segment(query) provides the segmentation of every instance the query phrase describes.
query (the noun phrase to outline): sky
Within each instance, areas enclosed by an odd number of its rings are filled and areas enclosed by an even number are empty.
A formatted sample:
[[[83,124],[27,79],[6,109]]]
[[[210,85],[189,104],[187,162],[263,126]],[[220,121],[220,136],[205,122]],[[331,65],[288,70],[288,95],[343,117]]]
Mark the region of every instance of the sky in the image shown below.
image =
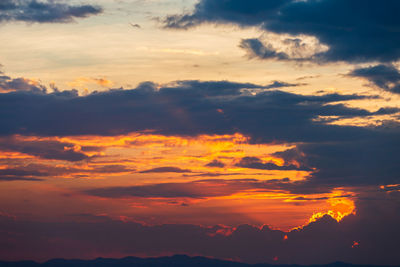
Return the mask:
[[[82,258],[138,256],[145,257],[179,254],[198,255],[251,263],[298,264],[325,264],[337,261],[359,264],[400,265],[398,250],[400,237],[400,61],[400,2],[394,0],[81,0],[0,0],[0,260],[30,260],[43,261],[54,258]]]

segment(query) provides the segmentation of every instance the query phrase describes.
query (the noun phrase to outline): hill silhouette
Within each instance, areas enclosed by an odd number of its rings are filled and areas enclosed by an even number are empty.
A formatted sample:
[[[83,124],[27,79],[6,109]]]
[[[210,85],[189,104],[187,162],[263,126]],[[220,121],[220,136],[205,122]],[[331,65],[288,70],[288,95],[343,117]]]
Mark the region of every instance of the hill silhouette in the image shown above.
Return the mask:
[[[356,265],[340,262],[323,265],[294,265],[250,264],[225,260],[221,260],[204,257],[191,257],[184,255],[177,255],[169,257],[148,258],[128,257],[119,259],[105,258],[99,258],[92,260],[66,259],[53,259],[43,263],[39,263],[32,261],[18,261],[12,262],[0,261],[0,267],[274,267],[278,266],[285,267],[345,267],[361,267],[365,266],[372,267],[383,267],[385,266],[367,265]]]

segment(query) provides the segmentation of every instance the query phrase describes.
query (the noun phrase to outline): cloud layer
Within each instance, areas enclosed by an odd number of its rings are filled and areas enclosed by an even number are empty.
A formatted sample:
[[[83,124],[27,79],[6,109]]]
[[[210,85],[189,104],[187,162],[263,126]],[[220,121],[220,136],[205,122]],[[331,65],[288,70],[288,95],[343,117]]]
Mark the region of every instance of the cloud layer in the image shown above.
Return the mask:
[[[102,8],[90,5],[71,5],[66,2],[59,2],[47,0],[43,1],[33,0],[3,0],[0,4],[0,23],[3,23],[15,21],[21,21],[29,23],[67,23],[72,22],[77,18],[84,18],[92,15],[96,15],[102,13]]]
[[[400,27],[400,20],[395,11],[400,8],[400,3],[395,0],[388,0],[383,3],[378,0],[368,1],[367,6],[363,0],[325,0],[297,1],[293,0],[273,1],[217,0],[200,0],[196,5],[192,13],[167,16],[163,21],[166,28],[182,28],[186,29],[203,23],[232,24],[244,27],[255,26],[267,31],[279,34],[289,34],[295,36],[307,35],[316,37],[322,43],[328,46],[329,50],[315,54],[310,60],[327,61],[337,61],[360,62],[374,61],[389,62],[398,60],[400,56],[400,48],[396,45],[400,40],[400,33],[394,29]],[[289,60],[288,54],[277,51],[271,47],[266,46],[257,39],[247,39],[242,42],[242,46],[260,58],[273,58],[283,60]]]
[[[299,192],[328,191],[337,186],[376,185],[399,182],[399,165],[396,159],[395,144],[400,143],[398,126],[389,128],[360,127],[331,124],[340,118],[367,118],[377,115],[395,114],[400,111],[395,108],[383,108],[373,112],[358,108],[351,108],[339,102],[377,98],[372,96],[331,94],[319,95],[303,95],[270,89],[274,87],[288,86],[283,82],[274,82],[269,85],[261,85],[223,81],[179,81],[161,86],[148,82],[130,90],[111,90],[93,93],[86,96],[79,96],[76,91],[55,91],[49,94],[44,90],[16,90],[0,94],[0,135],[4,136],[0,146],[6,150],[22,152],[48,159],[60,159],[70,161],[81,161],[90,158],[81,150],[72,149],[71,144],[49,141],[25,142],[15,142],[6,136],[18,134],[48,136],[95,135],[122,135],[134,132],[150,132],[163,135],[191,136],[240,133],[249,136],[251,143],[296,143],[298,148],[276,155],[285,159],[286,164],[281,166],[255,158],[243,158],[236,166],[248,168],[270,170],[297,170],[312,171],[312,174],[304,185],[296,187]],[[154,172],[189,172],[183,168],[164,168],[144,171],[149,173]],[[300,166],[290,164],[294,159]]]
[[[114,257],[145,254],[151,256],[181,253],[193,255],[205,255],[213,257],[238,260],[253,263],[261,262],[274,263],[322,264],[340,261],[362,264],[385,264],[400,265],[397,248],[397,241],[400,237],[398,225],[398,193],[375,192],[375,199],[367,198],[359,200],[357,215],[350,215],[338,223],[327,215],[303,228],[286,232],[271,229],[267,226],[260,228],[248,225],[241,225],[236,228],[221,226],[207,227],[175,224],[147,226],[124,219],[123,221],[112,220],[104,216],[76,215],[80,218],[80,222],[51,222],[23,221],[4,215],[0,217],[0,228],[9,230],[0,232],[0,258],[12,260],[22,255],[30,259],[43,260],[53,257],[76,258],[94,258],[105,254]],[[388,222],[385,218],[392,218]]]
[[[274,140],[292,142],[323,139],[334,140],[353,138],[348,132],[369,132],[365,129],[333,126],[312,121],[319,116],[361,117],[379,114],[391,114],[398,111],[394,109],[384,109],[374,112],[356,108],[349,108],[342,104],[336,104],[334,102],[372,98],[367,96],[330,94],[321,96],[303,95],[268,89],[270,85],[241,84],[224,81],[218,82],[180,81],[173,85],[161,87],[152,83],[144,83],[131,90],[111,90],[103,92],[96,92],[86,96],[79,96],[75,90],[49,93],[30,91],[19,91],[0,94],[0,101],[2,105],[0,109],[2,127],[0,135],[19,134],[32,134],[48,136],[55,135],[61,136],[90,134],[95,135],[116,135],[139,131],[151,130],[157,133],[169,135],[230,134],[239,132],[250,135],[261,142],[269,142]],[[326,136],[320,134],[328,130],[332,133]]]

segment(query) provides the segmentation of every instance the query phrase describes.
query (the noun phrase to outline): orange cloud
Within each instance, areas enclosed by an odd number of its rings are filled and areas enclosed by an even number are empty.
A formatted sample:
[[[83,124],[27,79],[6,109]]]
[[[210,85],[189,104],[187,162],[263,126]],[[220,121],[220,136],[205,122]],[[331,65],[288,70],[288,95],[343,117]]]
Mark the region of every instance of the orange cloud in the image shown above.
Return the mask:
[[[317,212],[313,214],[309,220],[309,222],[312,222],[317,220],[325,215],[329,215],[337,221],[341,221],[345,216],[356,213],[355,208],[355,204],[353,200],[349,197],[345,196],[346,197],[340,197],[341,195],[348,195],[347,191],[346,194],[342,191],[335,191],[330,194],[331,195],[327,202],[330,205],[329,210],[321,212]]]
[[[99,77],[101,78],[83,77],[79,77],[72,81],[67,83],[67,85],[73,88],[80,89],[88,89],[87,86],[93,84],[103,87],[108,88],[112,87],[114,83],[111,81],[105,78]]]

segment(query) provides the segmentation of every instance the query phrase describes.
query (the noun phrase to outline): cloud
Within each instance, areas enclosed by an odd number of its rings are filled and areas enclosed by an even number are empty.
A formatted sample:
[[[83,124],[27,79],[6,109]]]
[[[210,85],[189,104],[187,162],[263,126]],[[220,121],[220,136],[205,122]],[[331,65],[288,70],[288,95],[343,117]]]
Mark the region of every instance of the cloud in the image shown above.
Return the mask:
[[[43,180],[37,177],[40,177],[47,176],[46,170],[39,169],[32,165],[33,166],[28,166],[24,168],[11,168],[1,169],[0,172],[0,180],[4,181],[19,180],[27,180],[38,181]]]
[[[33,79],[21,78],[17,78],[13,79],[7,76],[3,75],[4,76],[0,76],[0,93],[16,91],[27,91],[39,93],[46,93],[47,89],[47,88],[38,81],[32,80]],[[1,71],[0,74],[4,74]]]
[[[198,92],[206,96],[231,95],[239,95],[245,90],[249,90],[256,89],[260,90],[265,89],[273,89],[285,87],[294,87],[299,86],[304,84],[296,84],[288,83],[280,81],[273,81],[272,83],[265,85],[261,85],[250,83],[242,83],[227,81],[208,81],[188,80],[183,81],[177,81],[166,85],[166,89],[170,88],[171,89],[176,88],[192,90],[198,90]]]
[[[3,23],[17,21],[21,21],[29,23],[67,23],[72,22],[77,18],[84,18],[93,15],[101,14],[103,10],[100,7],[91,5],[72,5],[58,1],[44,0],[43,1],[37,0],[3,0],[0,4],[0,23]]]
[[[253,58],[265,60],[268,59],[273,59],[283,61],[294,61],[299,63],[309,61],[319,61],[323,60],[320,54],[321,52],[327,50],[320,44],[308,44],[297,38],[292,39],[288,38],[282,41],[280,41],[280,45],[274,45],[270,43],[267,38],[263,38],[268,40],[263,40],[261,38],[251,38],[247,39],[242,39],[239,45],[239,47],[245,50],[249,58]],[[279,48],[274,46],[282,46]]]
[[[92,84],[100,86],[104,88],[111,88],[113,84],[113,82],[105,78],[99,78],[83,77],[79,77],[72,81],[67,83],[67,85],[73,88],[83,88],[87,90],[87,86]]]
[[[24,165],[17,165],[3,166],[6,168],[0,170],[0,180],[7,181],[17,181],[21,180],[36,181],[41,181],[45,178],[54,178],[58,177],[69,178],[96,178],[97,175],[112,174],[130,173],[134,171],[134,170],[123,165],[119,165],[115,164],[114,165],[94,166],[89,165],[85,167],[79,166],[60,165],[54,166],[50,164],[31,163]]]
[[[297,84],[290,83],[279,81],[273,81],[273,83],[264,87],[266,89],[271,89],[287,87],[296,87],[301,85],[305,85],[307,84],[301,83],[302,84],[296,83]]]
[[[400,140],[396,133],[382,133],[381,137],[371,136],[360,137],[360,140],[355,142],[347,141],[341,142],[300,144],[296,148],[281,152],[275,153],[274,156],[281,157],[286,161],[290,161],[294,160],[303,166],[317,170],[310,174],[307,180],[290,189],[293,193],[305,193],[321,191],[328,191],[335,187],[346,186],[360,186],[388,184],[396,184],[400,182],[396,173],[400,172],[400,167],[396,162],[396,156],[397,152],[395,148],[400,144]]]
[[[210,167],[216,167],[221,168],[225,167],[225,164],[223,162],[216,160],[214,160],[210,162],[205,165],[205,166]]]
[[[239,175],[245,175],[245,173],[241,173],[223,172],[202,172],[204,173],[197,172],[199,173],[189,174],[184,174],[181,176],[186,177],[213,177],[230,176],[228,177]],[[211,167],[213,167],[212,165]],[[260,173],[259,175],[261,175]]]
[[[293,165],[292,164],[279,166],[274,163],[270,162],[265,163],[260,159],[256,157],[243,157],[237,164],[236,162],[236,166],[244,168],[260,169],[267,170],[298,170],[311,171],[311,169],[309,168],[304,167],[300,167]]]
[[[249,135],[259,142],[284,141],[291,142],[341,139],[352,138],[351,132],[370,132],[366,129],[328,125],[313,120],[321,116],[356,117],[371,116],[377,113],[360,109],[347,107],[342,104],[332,104],[339,101],[373,98],[359,95],[343,95],[335,94],[315,96],[290,93],[268,89],[262,90],[263,86],[226,82],[177,81],[179,82],[159,87],[152,83],[144,83],[131,90],[112,90],[97,92],[84,96],[79,96],[75,90],[49,93],[37,93],[33,91],[12,92],[0,94],[0,120],[1,126],[0,135],[20,134],[25,135],[57,136],[80,135],[117,135],[150,130],[156,133],[170,135],[231,134],[237,132]],[[284,86],[283,82],[273,82],[274,86]],[[390,114],[397,112],[393,109],[384,111]],[[257,90],[252,95],[248,90]]]
[[[400,72],[395,66],[391,65],[387,65],[379,64],[380,65],[371,66],[363,68],[359,68],[355,69],[349,73],[349,76],[363,78],[367,80],[377,87],[383,90],[394,93],[400,93]]]
[[[141,26],[139,24],[135,23],[129,23],[132,27],[137,29],[141,29]]]
[[[52,140],[24,140],[14,136],[9,136],[7,137],[0,137],[0,150],[5,151],[13,151],[27,154],[45,159],[65,160],[66,161],[74,162],[91,159],[85,153],[86,147],[76,147],[74,144]],[[95,148],[87,147],[90,150]]]
[[[289,60],[290,56],[284,52],[279,52],[277,51],[270,45],[265,46],[260,40],[256,38],[251,38],[253,39],[243,39],[240,44],[240,47],[247,51],[249,55],[251,58],[270,59],[285,60]]]
[[[170,172],[179,173],[184,173],[191,172],[191,170],[178,168],[179,167],[172,167],[166,166],[168,167],[159,167],[146,170],[140,171],[140,173],[166,173]]]
[[[135,170],[127,167],[128,166],[116,164],[111,164],[113,165],[104,165],[96,167],[93,170],[94,173],[119,173],[128,172],[132,172]]]
[[[3,181],[43,181],[43,179],[30,177],[28,177],[12,174],[14,173],[8,174],[6,171],[5,174],[0,174],[0,182]],[[3,172],[2,170],[0,173]]]
[[[379,127],[361,127],[331,124],[338,120],[356,118],[369,118],[376,115],[396,115],[400,110],[396,108],[384,108],[373,111],[348,106],[345,102],[351,100],[376,99],[376,96],[331,94],[319,95],[305,95],[280,91],[275,89],[290,84],[276,81],[266,85],[225,81],[197,81],[191,80],[159,85],[149,82],[140,84],[137,88],[128,90],[115,89],[79,96],[76,90],[66,91],[54,90],[50,93],[35,90],[0,93],[0,136],[3,136],[0,145],[2,150],[17,151],[42,158],[65,160],[75,162],[91,159],[83,149],[79,150],[72,144],[47,140],[21,141],[15,140],[15,135],[34,136],[65,136],[88,135],[113,136],[128,134],[134,132],[150,132],[154,134],[182,136],[219,135],[239,133],[249,137],[249,143],[288,143],[295,144],[299,153],[305,155],[298,159],[290,158],[286,153],[285,165],[281,166],[268,162],[261,162],[254,159],[241,162],[242,166],[253,168],[281,170],[313,170],[306,182],[289,189],[301,192],[325,192],[336,186],[346,185],[350,186],[380,184],[384,182],[398,183],[399,164],[393,160],[395,153],[393,144],[399,143],[399,127],[395,123],[391,128]],[[156,169],[152,172],[177,171],[181,172],[189,170],[173,169]],[[328,124],[323,118],[329,118]],[[388,171],[381,173],[382,168]],[[298,168],[294,161],[300,164]]]
[[[90,189],[84,192],[87,194],[100,197],[113,198],[141,197],[144,198],[202,198],[226,196],[248,190],[258,190],[261,192],[267,192],[273,190],[285,190],[291,180],[287,179],[280,179],[265,181],[261,181],[253,179],[238,179],[234,180],[212,179],[200,180],[190,182],[176,183],[165,183],[135,186],[115,187],[110,187]]]
[[[346,0],[298,1],[294,0],[270,1],[220,0],[201,0],[195,5],[193,13],[166,16],[163,21],[165,28],[174,28],[187,29],[204,23],[233,24],[245,27],[257,27],[266,31],[278,34],[288,34],[302,40],[302,36],[314,36],[323,44],[329,47],[327,51],[316,53],[311,60],[326,61],[367,62],[375,61],[386,62],[397,61],[400,57],[400,50],[396,44],[400,42],[400,35],[395,29],[400,26],[400,20],[394,10],[400,9],[400,3],[395,0],[391,0],[383,2],[378,0],[369,1],[367,6],[362,0]],[[264,46],[258,39],[243,40],[241,45],[256,56],[263,58],[272,58],[280,60],[288,60],[288,54],[280,53],[268,46]]]
[[[267,226],[259,227],[248,225],[233,227],[219,225],[211,227],[185,224],[145,225],[134,222],[129,218],[122,220],[113,220],[104,216],[86,215],[84,220],[71,220],[67,222],[58,222],[54,220],[50,222],[25,220],[8,216],[0,216],[0,240],[7,240],[7,243],[1,242],[0,258],[7,260],[20,259],[22,255],[26,258],[44,261],[51,257],[62,258],[78,258],[91,259],[106,254],[115,257],[134,255],[155,256],[177,254],[201,255],[218,258],[229,258],[250,263],[260,262],[286,264],[325,264],[338,261],[367,265],[400,265],[397,243],[400,237],[399,224],[399,193],[390,193],[371,191],[358,200],[357,214],[348,216],[339,222],[326,215],[301,228],[286,232],[272,229]],[[353,247],[355,241],[360,245]],[[278,257],[278,261],[274,262],[274,257]]]

